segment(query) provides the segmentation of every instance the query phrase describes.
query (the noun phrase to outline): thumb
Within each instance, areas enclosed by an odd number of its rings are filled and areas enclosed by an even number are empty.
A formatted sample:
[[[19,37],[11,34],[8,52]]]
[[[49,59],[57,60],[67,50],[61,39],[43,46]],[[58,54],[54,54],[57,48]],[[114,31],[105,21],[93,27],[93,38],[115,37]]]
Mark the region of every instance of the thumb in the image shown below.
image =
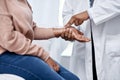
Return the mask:
[[[89,42],[91,40],[83,35],[81,36],[83,37],[76,37],[78,41],[83,42]]]

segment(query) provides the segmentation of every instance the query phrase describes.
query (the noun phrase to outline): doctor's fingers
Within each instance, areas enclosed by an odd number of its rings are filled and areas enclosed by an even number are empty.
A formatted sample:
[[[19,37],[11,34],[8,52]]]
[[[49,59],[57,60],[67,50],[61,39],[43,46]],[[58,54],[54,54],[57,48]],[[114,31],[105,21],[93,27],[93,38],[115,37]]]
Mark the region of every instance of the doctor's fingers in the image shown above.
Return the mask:
[[[69,36],[68,38],[69,35],[70,34],[66,32],[61,34],[62,39],[69,40]]]
[[[71,18],[65,26],[65,27],[69,27],[73,24],[77,25],[76,26],[80,25],[85,21],[83,19],[79,17],[79,14],[72,16]]]
[[[72,29],[73,28],[68,28],[68,38],[71,42],[72,41],[74,40],[74,36],[73,33],[74,33]]]
[[[82,24],[84,22],[80,19],[76,19],[74,22],[75,26],[78,26]]]
[[[74,35],[75,35],[77,30],[75,28],[71,27],[72,28],[66,28],[66,30],[65,37],[69,40],[71,41],[75,40]],[[81,34],[82,34],[82,33],[81,32]]]
[[[70,41],[76,40],[75,36],[80,35],[85,35],[80,31],[79,31],[73,27],[69,28],[67,28],[68,38]]]
[[[76,19],[74,16],[72,17],[71,18],[65,26],[67,28],[71,26],[73,23],[74,25],[74,23]]]

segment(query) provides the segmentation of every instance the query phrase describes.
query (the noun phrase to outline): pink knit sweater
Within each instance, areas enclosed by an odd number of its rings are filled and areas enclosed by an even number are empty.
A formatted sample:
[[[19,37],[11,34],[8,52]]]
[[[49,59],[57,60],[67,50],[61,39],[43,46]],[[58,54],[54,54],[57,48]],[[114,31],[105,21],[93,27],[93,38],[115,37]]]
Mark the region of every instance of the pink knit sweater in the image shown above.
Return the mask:
[[[39,57],[44,60],[46,60],[47,59],[49,55],[48,54],[43,48],[36,45],[32,44],[32,40],[39,40],[53,38],[54,36],[52,29],[38,28],[34,22],[33,23],[32,15],[32,11],[30,6],[27,1],[28,0],[0,0],[0,54],[1,54],[7,50],[11,52],[15,52],[16,54],[25,55],[31,55]]]

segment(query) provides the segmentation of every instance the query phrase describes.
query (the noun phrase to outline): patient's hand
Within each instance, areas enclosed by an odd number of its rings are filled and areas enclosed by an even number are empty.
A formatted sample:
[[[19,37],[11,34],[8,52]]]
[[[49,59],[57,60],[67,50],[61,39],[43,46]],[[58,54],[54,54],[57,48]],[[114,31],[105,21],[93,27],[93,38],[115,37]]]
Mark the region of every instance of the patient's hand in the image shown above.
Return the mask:
[[[59,66],[50,56],[46,62],[51,68],[57,72],[59,71]]]
[[[75,40],[82,42],[86,42],[90,41],[90,39],[84,36],[84,34],[73,27],[69,27],[65,29],[65,30],[61,35],[61,36],[63,39],[72,41]]]

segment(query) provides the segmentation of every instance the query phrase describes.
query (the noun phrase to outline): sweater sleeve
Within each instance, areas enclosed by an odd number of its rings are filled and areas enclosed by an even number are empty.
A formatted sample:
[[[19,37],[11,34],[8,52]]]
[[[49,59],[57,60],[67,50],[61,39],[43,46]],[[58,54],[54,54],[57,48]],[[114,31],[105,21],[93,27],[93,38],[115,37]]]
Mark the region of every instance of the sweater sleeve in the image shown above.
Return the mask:
[[[12,17],[9,15],[1,15],[0,13],[0,46],[7,50],[11,52],[15,52],[16,54],[25,55],[30,55],[39,57],[43,60],[47,60],[47,59],[49,56],[47,52],[46,51],[45,52],[43,48],[36,45],[31,44],[31,40],[25,37],[23,34],[19,32],[14,30],[14,27],[12,21]]]
[[[41,28],[37,27],[37,26],[33,21],[33,25],[34,35],[34,39],[37,40],[41,40],[45,39],[43,40],[48,39],[56,37],[55,36],[53,32],[53,29],[51,28]]]

